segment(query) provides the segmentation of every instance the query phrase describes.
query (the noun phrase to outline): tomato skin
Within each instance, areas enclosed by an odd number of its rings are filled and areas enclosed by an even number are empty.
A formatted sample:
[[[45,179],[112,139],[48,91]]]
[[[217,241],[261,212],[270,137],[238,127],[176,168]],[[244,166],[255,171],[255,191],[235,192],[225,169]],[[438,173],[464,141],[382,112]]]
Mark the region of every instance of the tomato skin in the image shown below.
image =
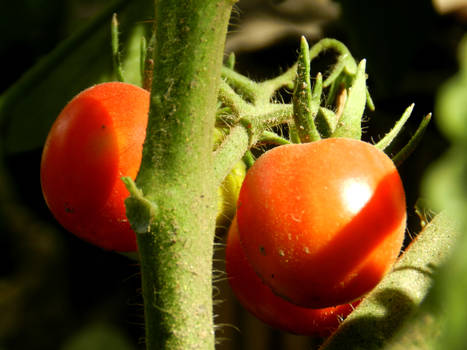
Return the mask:
[[[126,252],[137,250],[136,238],[126,217],[124,201],[129,194],[121,179],[124,175],[135,179],[141,162],[143,141],[145,137],[149,107],[149,92],[130,83],[110,82],[96,85],[81,92],[70,101],[61,112],[51,128],[44,147],[41,162],[41,184],[44,197],[49,208],[61,225],[80,238],[105,249]]]
[[[238,204],[237,215],[240,238],[248,260],[260,277],[278,294],[295,304],[306,307],[320,308],[347,303],[357,299],[374,288],[395,261],[401,249],[406,223],[405,196],[401,180],[393,163],[384,153],[367,143],[353,139],[335,138],[304,144],[279,146],[263,154],[248,171],[241,189]]]
[[[340,323],[353,309],[359,303],[341,305],[322,309],[314,309],[299,307],[274,294],[269,287],[262,282],[248,262],[240,242],[236,220],[234,218],[228,234],[226,249],[226,270],[229,282],[232,289],[242,305],[251,313],[259,319],[275,328],[296,334],[307,335],[318,335],[324,337],[329,335],[337,328]]]

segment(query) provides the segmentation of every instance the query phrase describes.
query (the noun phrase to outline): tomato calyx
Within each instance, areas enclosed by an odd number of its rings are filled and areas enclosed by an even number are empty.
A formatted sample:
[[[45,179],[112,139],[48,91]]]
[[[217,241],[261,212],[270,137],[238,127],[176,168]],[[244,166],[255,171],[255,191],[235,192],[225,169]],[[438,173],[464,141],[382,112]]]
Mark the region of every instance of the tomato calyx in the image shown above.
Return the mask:
[[[217,124],[227,128],[243,127],[247,139],[236,157],[237,161],[250,149],[255,150],[261,142],[261,135],[266,131],[276,133],[279,138],[282,134],[281,128],[285,126],[289,141],[295,143],[311,142],[330,137],[340,137],[362,139],[362,122],[366,108],[372,111],[375,107],[366,85],[366,60],[356,61],[346,46],[337,40],[326,38],[319,41],[310,48],[305,38],[301,37],[298,61],[294,66],[279,76],[263,82],[257,83],[234,71],[234,58],[223,69],[219,97],[219,111]],[[431,118],[429,113],[421,122],[415,134],[393,159],[399,166],[417,146]],[[395,125],[375,146],[384,151],[395,141],[404,125],[410,116],[413,109],[411,104]],[[310,75],[312,63],[321,55],[330,53],[336,53],[335,63],[325,75],[318,72],[313,84]],[[292,103],[278,102],[277,94],[283,92],[284,88],[294,92],[291,95]],[[228,144],[237,142],[238,138],[225,137],[224,143]],[[261,150],[252,153],[262,154]],[[230,167],[236,162],[232,161]]]

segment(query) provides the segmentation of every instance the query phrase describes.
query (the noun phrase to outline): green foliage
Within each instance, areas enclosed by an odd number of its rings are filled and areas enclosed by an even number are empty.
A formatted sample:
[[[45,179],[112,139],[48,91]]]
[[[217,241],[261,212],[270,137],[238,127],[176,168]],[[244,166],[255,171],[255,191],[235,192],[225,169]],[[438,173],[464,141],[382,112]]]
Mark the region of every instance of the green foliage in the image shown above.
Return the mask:
[[[1,115],[0,122],[6,124],[6,138],[5,149],[7,153],[21,152],[38,148],[42,146],[52,123],[63,107],[74,95],[93,84],[110,80],[114,80],[110,42],[110,20],[113,13],[118,10],[119,14],[121,37],[121,50],[124,74],[127,82],[140,84],[139,57],[139,47],[142,36],[146,36],[152,24],[146,21],[152,12],[152,1],[146,0],[133,1],[117,0],[107,8],[98,16],[45,57],[30,71],[0,96]]]
[[[422,186],[431,206],[436,209],[445,208],[454,216],[454,222],[461,230],[463,234],[456,244],[454,254],[438,275],[435,286],[413,323],[418,326],[422,337],[433,338],[430,334],[429,327],[424,328],[420,326],[424,319],[435,319],[438,327],[443,331],[431,341],[431,347],[437,349],[463,349],[467,340],[467,336],[465,332],[465,321],[467,317],[467,304],[465,296],[467,295],[467,222],[465,213],[467,212],[467,157],[465,152],[467,144],[467,100],[464,95],[467,90],[467,35],[459,45],[459,72],[442,86],[439,91],[436,108],[437,122],[440,128],[451,141],[451,146],[447,153],[433,165],[427,173]]]
[[[463,219],[467,204],[466,174],[467,168],[467,159],[465,151],[467,146],[467,101],[466,97],[467,85],[467,37],[466,35],[459,45],[459,72],[443,84],[439,91],[436,106],[436,121],[440,129],[451,142],[451,148],[431,169],[427,174],[423,184],[423,189],[430,201],[430,205],[435,209],[447,208],[455,213],[457,217]]]

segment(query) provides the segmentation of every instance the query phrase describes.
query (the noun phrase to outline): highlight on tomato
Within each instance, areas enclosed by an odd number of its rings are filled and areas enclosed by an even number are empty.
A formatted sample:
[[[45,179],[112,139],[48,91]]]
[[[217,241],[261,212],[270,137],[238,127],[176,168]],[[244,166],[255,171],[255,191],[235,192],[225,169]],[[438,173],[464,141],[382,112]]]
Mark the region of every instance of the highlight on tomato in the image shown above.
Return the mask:
[[[237,223],[234,219],[229,230],[226,247],[226,271],[229,283],[237,298],[244,307],[256,317],[274,328],[296,334],[307,335],[318,335],[324,337],[328,336],[338,327],[340,323],[353,309],[359,302],[320,309],[314,309],[299,307],[274,294],[269,287],[262,282],[248,262],[239,239]]]
[[[240,192],[237,211],[239,236],[247,258],[257,274],[278,295],[299,306],[315,308],[323,308],[348,303],[360,298],[375,287],[392,266],[401,250],[406,224],[406,207],[403,186],[396,168],[389,157],[369,143],[348,138],[331,138],[309,143],[279,146],[261,155],[247,173]]]
[[[77,236],[104,249],[125,252],[137,250],[136,238],[126,217],[124,202],[129,193],[120,178],[128,176],[135,180],[141,161],[143,144],[147,125],[149,105],[149,92],[137,86],[118,82],[106,82],[86,89],[73,98],[61,112],[51,128],[44,146],[41,163],[41,186],[46,203],[55,217],[62,226]]]

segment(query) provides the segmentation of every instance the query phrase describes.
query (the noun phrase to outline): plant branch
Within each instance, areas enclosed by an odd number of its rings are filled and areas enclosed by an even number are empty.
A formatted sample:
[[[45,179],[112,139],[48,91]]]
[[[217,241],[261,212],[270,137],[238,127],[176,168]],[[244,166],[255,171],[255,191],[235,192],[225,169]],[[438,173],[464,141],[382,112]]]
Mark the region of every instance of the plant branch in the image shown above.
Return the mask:
[[[251,136],[248,130],[243,124],[239,124],[231,129],[224,141],[214,153],[214,158],[215,180],[219,186],[223,180],[227,175],[235,164],[245,155],[250,145],[250,138]]]

